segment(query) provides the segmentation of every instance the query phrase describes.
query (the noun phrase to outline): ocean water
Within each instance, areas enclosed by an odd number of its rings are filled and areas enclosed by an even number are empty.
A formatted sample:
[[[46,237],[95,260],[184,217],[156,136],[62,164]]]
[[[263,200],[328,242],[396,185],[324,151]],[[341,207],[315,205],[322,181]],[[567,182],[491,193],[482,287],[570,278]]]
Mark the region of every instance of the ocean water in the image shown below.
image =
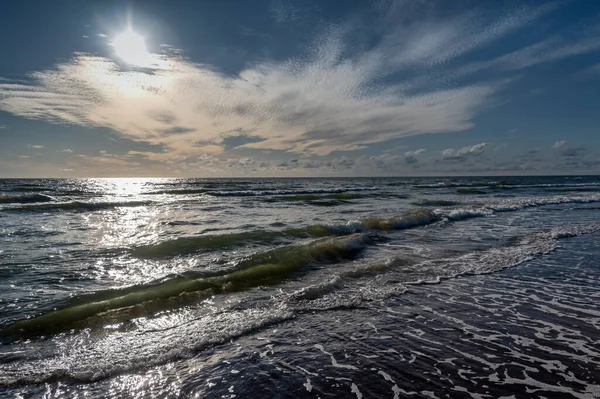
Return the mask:
[[[600,176],[560,177],[233,179],[0,179],[0,397],[217,397],[221,398],[294,397],[569,398],[600,398]]]

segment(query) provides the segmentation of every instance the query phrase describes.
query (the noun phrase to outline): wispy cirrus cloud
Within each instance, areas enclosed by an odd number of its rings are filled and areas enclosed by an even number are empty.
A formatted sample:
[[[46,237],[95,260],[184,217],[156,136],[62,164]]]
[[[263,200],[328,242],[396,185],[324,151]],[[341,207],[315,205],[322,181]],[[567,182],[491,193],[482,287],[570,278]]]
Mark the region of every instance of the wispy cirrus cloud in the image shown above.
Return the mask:
[[[488,60],[475,62],[461,67],[457,72],[458,75],[469,75],[483,70],[496,69],[508,71],[516,71],[555,61],[590,53],[595,52],[600,50],[600,29],[584,29],[572,35],[567,32],[547,38],[510,52]]]
[[[588,38],[568,49],[561,40],[546,41],[485,61],[458,62],[462,57],[505,37],[552,10],[555,5],[517,9],[499,16],[476,10],[449,16],[433,14],[426,6],[388,1],[378,9],[375,28],[368,32],[373,39],[369,44],[357,39],[363,31],[352,24],[326,25],[304,54],[282,61],[270,60],[252,63],[234,76],[221,73],[215,67],[196,63],[173,51],[155,57],[157,64],[148,70],[122,68],[110,58],[78,53],[70,61],[31,74],[28,82],[0,80],[0,109],[25,118],[84,126],[109,128],[130,139],[159,146],[162,152],[137,152],[133,154],[155,161],[216,154],[238,148],[272,149],[311,155],[326,155],[332,152],[363,149],[372,144],[406,136],[463,131],[473,126],[475,117],[494,103],[495,97],[506,85],[506,76],[460,84],[452,80],[439,84],[438,75],[451,75],[471,68],[471,73],[497,64],[517,69],[596,49],[598,45]],[[299,14],[295,8],[274,6],[275,18],[292,21]],[[484,150],[483,142],[477,151],[450,150],[447,159],[463,157]],[[420,152],[402,156],[402,162],[415,164]]]

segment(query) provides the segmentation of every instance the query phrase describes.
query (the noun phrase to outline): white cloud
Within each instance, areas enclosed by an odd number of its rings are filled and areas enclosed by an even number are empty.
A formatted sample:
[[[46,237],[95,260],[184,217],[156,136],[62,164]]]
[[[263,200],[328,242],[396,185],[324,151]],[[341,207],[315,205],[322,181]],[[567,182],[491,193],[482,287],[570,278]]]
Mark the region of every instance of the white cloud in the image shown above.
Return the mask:
[[[441,152],[444,159],[451,160],[462,160],[470,156],[477,156],[481,155],[484,151],[488,144],[486,143],[482,143],[471,146],[468,146],[457,149],[447,149]]]
[[[65,153],[73,153],[73,150],[66,148],[68,149],[63,149],[62,152]]]
[[[55,69],[35,73],[33,84],[0,84],[0,109],[26,118],[97,127],[107,127],[135,140],[164,145],[173,153],[220,152],[221,132],[239,129],[250,130],[266,140],[245,145],[252,147],[325,154],[335,150],[361,149],[368,144],[398,137],[427,133],[460,131],[472,126],[471,119],[496,89],[492,83],[437,90],[411,95],[403,92],[401,86],[393,85],[384,90],[377,90],[369,83],[380,76],[380,69],[374,70],[356,60],[332,62],[330,50],[325,56],[302,63],[263,64],[244,70],[236,77],[224,76],[198,65],[177,59],[172,69],[156,71],[152,74],[120,71],[111,60],[79,54],[71,63],[58,65]]]
[[[424,149],[417,149],[419,150],[412,151],[408,151],[404,153],[404,156],[407,157],[415,156],[423,154],[426,150]]]
[[[556,141],[553,146],[553,148],[557,149],[561,149],[567,147],[568,147],[568,142],[564,140],[559,140],[561,141]]]

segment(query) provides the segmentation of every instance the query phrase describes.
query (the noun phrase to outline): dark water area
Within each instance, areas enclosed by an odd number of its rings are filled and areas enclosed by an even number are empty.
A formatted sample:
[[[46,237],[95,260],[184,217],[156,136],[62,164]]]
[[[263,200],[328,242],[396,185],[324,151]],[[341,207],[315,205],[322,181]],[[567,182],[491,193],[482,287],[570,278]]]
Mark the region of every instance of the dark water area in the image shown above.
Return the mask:
[[[563,177],[284,179],[0,179],[0,394],[9,397],[389,397],[600,398],[600,271],[598,241],[600,237],[600,178],[592,176]]]

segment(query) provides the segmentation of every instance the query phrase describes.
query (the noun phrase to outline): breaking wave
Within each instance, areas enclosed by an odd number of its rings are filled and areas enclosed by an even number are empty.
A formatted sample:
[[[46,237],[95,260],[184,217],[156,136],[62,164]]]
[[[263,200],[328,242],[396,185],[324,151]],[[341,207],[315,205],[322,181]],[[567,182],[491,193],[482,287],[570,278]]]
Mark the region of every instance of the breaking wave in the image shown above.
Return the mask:
[[[5,210],[16,211],[52,211],[75,210],[89,211],[123,207],[130,207],[145,206],[153,204],[153,202],[147,201],[133,201],[111,202],[91,202],[71,201],[73,202],[50,203],[18,206],[5,209]]]
[[[56,200],[49,196],[41,194],[29,194],[27,195],[0,195],[0,204],[26,203],[30,203],[49,202]]]
[[[337,262],[355,257],[369,244],[373,242],[369,235],[358,234],[340,238],[328,238],[315,241],[305,245],[287,246],[252,255],[239,261],[232,270],[196,277],[183,277],[170,279],[157,284],[136,286],[120,290],[101,291],[94,294],[73,299],[71,305],[28,319],[18,321],[0,331],[1,336],[36,336],[106,323],[127,320],[168,308],[183,301],[208,297],[219,293],[240,291],[254,287],[275,285],[290,277],[310,265],[317,265]]]
[[[163,257],[185,255],[207,251],[223,249],[251,244],[281,244],[292,238],[313,238],[344,235],[372,230],[393,230],[404,229],[429,224],[440,220],[441,216],[430,210],[424,209],[417,209],[389,218],[382,218],[370,217],[359,221],[336,225],[312,225],[307,227],[273,231],[260,230],[229,234],[200,236],[194,237],[184,237],[153,244],[136,247],[132,249],[132,255],[140,257]]]

